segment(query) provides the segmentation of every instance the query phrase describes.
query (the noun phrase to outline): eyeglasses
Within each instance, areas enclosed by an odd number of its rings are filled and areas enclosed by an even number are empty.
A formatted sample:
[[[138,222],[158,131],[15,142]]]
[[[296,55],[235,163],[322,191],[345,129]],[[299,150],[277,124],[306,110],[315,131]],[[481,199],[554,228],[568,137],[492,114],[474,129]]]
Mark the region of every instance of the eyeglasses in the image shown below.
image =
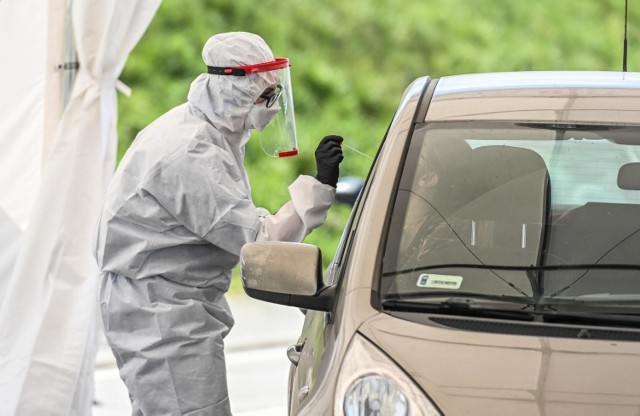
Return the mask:
[[[259,97],[256,101],[256,105],[265,101],[266,101],[266,107],[268,108],[272,107],[274,103],[278,100],[282,92],[283,88],[280,84],[275,85],[277,86],[268,87]]]

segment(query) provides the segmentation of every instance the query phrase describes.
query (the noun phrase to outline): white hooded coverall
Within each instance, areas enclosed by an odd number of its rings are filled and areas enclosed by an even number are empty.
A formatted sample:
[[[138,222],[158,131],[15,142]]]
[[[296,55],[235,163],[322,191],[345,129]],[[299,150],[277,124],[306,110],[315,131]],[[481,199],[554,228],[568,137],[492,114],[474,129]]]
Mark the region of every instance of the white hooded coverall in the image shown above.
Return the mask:
[[[266,72],[241,77],[202,74],[191,84],[187,102],[167,112],[141,131],[121,162],[110,184],[97,232],[95,255],[101,271],[100,306],[106,335],[132,400],[133,415],[230,415],[223,347],[223,339],[233,325],[233,317],[224,295],[229,287],[232,269],[238,262],[240,249],[245,243],[257,240],[301,241],[315,228],[323,224],[336,190],[310,176],[300,176],[289,188],[291,200],[273,215],[253,204],[248,179],[243,165],[244,147],[250,135],[244,123],[249,110],[262,91],[276,81],[274,73]],[[238,66],[273,61],[273,53],[259,36],[242,32],[219,34],[209,39],[203,50],[203,59],[208,66]]]

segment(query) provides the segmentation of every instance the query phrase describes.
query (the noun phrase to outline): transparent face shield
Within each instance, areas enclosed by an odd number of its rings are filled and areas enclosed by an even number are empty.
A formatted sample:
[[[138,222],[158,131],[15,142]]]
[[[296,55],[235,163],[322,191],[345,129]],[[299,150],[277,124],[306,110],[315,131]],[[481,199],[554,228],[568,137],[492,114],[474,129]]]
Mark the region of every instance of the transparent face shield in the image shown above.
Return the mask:
[[[278,70],[278,84],[274,86],[270,98],[264,104],[268,106],[279,107],[279,110],[272,120],[262,131],[256,130],[252,133],[253,137],[259,139],[262,149],[267,155],[275,157],[284,157],[297,155],[298,151],[294,109],[290,75],[289,66]]]
[[[208,73],[222,75],[249,76],[256,73],[273,71],[275,83],[266,88],[254,104],[252,111],[257,111],[267,114],[275,114],[268,124],[262,129],[255,129],[252,134],[252,138],[259,140],[263,150],[267,155],[275,157],[284,157],[298,155],[297,138],[290,73],[290,64],[288,58],[277,58],[273,61],[259,64],[228,68],[222,67],[208,67]]]

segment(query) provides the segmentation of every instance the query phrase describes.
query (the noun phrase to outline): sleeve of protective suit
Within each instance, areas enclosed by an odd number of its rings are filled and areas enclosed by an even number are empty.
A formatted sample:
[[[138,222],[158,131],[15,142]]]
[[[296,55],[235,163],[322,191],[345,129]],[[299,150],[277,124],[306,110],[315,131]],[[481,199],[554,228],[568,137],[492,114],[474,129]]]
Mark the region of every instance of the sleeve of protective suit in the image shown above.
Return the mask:
[[[311,231],[324,223],[329,209],[335,197],[335,188],[328,185],[323,184],[313,177],[302,175],[295,180],[289,187],[291,200],[281,207],[275,214],[264,217],[256,239],[258,241],[278,241],[301,242]]]

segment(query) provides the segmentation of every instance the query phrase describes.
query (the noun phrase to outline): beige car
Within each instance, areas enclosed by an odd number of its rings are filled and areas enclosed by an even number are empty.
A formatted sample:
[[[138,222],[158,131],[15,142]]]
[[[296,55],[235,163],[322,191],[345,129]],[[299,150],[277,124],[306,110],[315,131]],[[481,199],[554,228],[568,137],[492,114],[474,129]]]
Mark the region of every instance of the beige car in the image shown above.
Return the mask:
[[[244,246],[241,258],[243,284],[247,293],[254,298],[303,309],[307,316],[298,343],[288,349],[291,365],[289,401],[291,415],[640,415],[640,73],[599,72],[524,72],[419,78],[408,87],[372,167],[329,269],[322,274],[320,249],[311,245],[287,243],[257,243]]]

